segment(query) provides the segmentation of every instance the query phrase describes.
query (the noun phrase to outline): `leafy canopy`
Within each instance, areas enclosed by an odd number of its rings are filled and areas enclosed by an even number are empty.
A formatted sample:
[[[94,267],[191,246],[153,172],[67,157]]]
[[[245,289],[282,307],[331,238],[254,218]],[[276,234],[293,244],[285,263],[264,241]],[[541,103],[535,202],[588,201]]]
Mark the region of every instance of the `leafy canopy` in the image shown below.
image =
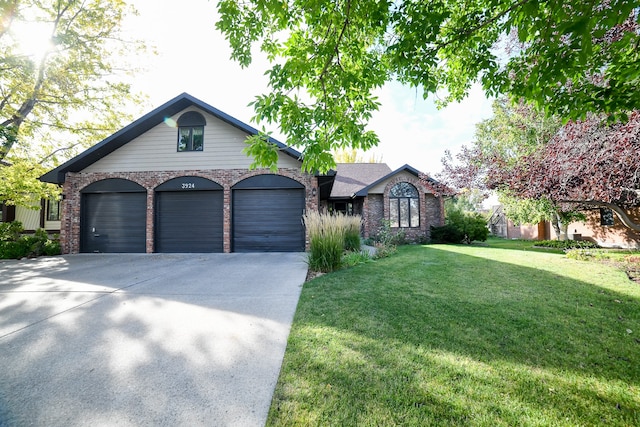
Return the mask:
[[[480,83],[488,95],[509,94],[515,99],[523,99],[546,112],[568,119],[584,117],[587,112],[604,112],[614,118],[624,118],[628,111],[639,108],[640,59],[637,2],[622,0],[558,0],[540,1],[476,0],[462,2],[458,0],[408,0],[404,1],[358,0],[319,1],[315,0],[221,0],[218,4],[220,19],[216,25],[229,41],[234,59],[244,66],[250,65],[254,44],[267,55],[273,66],[265,72],[269,78],[270,93],[257,96],[253,104],[258,121],[278,124],[292,146],[304,148],[304,169],[325,170],[333,166],[332,150],[349,147],[367,150],[378,143],[377,135],[367,129],[367,122],[379,104],[373,93],[391,79],[423,89],[424,97],[437,92],[444,93],[444,103],[463,99],[474,83]],[[272,153],[263,145],[251,150],[256,166],[272,166]]]
[[[444,169],[440,179],[457,188],[474,188],[497,191],[508,217],[517,222],[534,223],[547,218],[565,225],[579,217],[576,212],[585,207],[601,206],[613,209],[626,226],[638,230],[640,226],[628,218],[624,210],[640,205],[640,115],[640,111],[631,111],[626,122],[609,123],[603,115],[590,115],[582,120],[572,121],[564,125],[557,119],[547,118],[524,106],[514,106],[500,99],[494,103],[494,116],[478,124],[475,139],[470,146],[465,146],[454,160],[449,152],[443,160]]]
[[[125,70],[135,71],[122,61],[126,52],[144,50],[140,43],[121,39],[121,24],[126,13],[134,13],[123,0],[89,0],[81,2],[74,0],[8,0],[0,3],[0,161],[0,199],[10,204],[33,205],[33,197],[53,197],[58,189],[37,181],[39,175],[75,154],[77,149],[86,148],[120,128],[131,116],[122,112],[132,109],[139,97],[130,92]]]

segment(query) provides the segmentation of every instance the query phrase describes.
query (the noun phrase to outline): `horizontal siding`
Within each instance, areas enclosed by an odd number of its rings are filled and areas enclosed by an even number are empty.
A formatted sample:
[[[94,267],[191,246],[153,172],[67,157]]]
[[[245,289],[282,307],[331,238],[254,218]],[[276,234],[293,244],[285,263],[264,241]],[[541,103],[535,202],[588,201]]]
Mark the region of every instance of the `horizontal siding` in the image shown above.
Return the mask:
[[[105,157],[86,168],[83,172],[129,172],[175,170],[218,169],[244,169],[250,166],[252,159],[246,156],[242,151],[246,146],[245,141],[248,135],[240,130],[196,108],[189,108],[171,117],[176,121],[184,112],[194,110],[202,113],[205,117],[207,123],[204,134],[204,150],[200,152],[177,152],[177,129],[162,123]],[[285,154],[281,154],[278,166],[284,168],[300,168],[300,162]]]

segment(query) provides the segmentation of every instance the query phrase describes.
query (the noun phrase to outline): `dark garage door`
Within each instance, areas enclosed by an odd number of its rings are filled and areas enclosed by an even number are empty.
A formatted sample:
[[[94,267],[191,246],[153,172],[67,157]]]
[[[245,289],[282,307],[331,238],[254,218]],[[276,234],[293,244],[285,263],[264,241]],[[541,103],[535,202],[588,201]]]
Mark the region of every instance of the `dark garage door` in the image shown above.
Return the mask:
[[[163,184],[156,189],[155,252],[184,252],[188,253],[209,252],[223,252],[223,192],[221,186],[211,181],[197,177],[180,177]]]
[[[119,179],[109,179],[91,184],[82,191],[81,208],[81,237],[80,248],[81,252],[134,253],[146,252],[146,189],[130,181]]]
[[[297,182],[285,177],[273,175],[267,175],[250,178],[241,182],[233,190],[233,250],[237,252],[288,252],[305,251],[305,233],[302,220],[305,205],[304,188]],[[281,188],[286,186],[299,188]]]

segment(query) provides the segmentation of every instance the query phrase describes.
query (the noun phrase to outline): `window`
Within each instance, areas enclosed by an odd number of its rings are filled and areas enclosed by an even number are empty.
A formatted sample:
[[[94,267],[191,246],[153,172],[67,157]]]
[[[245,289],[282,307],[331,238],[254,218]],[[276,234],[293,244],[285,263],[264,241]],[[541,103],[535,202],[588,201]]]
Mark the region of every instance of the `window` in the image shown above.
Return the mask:
[[[406,182],[402,182],[395,185],[391,188],[389,197],[390,203],[390,227],[419,227],[419,194],[416,188],[412,185]]]
[[[183,114],[178,120],[178,141],[177,148],[178,152],[193,151],[203,151],[204,147],[204,126],[207,124],[204,118],[199,112],[191,111]]]
[[[600,208],[601,227],[602,226],[613,226],[614,224],[614,215],[612,210],[610,209],[604,208]]]
[[[352,215],[354,214],[353,203],[349,202],[333,202],[331,211],[333,212],[337,212],[342,213],[346,215]]]
[[[47,200],[46,215],[47,222],[48,221],[59,221],[60,219],[60,201],[57,201]]]

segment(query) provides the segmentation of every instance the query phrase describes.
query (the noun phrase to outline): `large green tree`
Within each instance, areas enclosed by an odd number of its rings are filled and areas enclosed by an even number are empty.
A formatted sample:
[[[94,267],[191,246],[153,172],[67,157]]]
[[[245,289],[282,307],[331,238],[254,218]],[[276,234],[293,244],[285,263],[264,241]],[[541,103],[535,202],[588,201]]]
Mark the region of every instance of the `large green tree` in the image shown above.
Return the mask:
[[[136,13],[123,0],[0,0],[0,146],[0,199],[11,204],[32,205],[41,197],[50,197],[56,194],[56,188],[37,182],[37,177],[53,166],[73,155],[77,149],[87,147],[120,127],[131,115],[122,112],[133,105],[138,97],[131,93],[125,76],[128,65],[121,60],[127,52],[144,48],[140,43],[121,39],[121,26],[125,13]]]
[[[487,95],[510,94],[513,99],[522,99],[549,114],[555,114],[565,119],[582,117],[589,112],[605,112],[614,120],[624,118],[627,112],[640,107],[640,95],[637,89],[640,79],[640,38],[637,0],[406,0],[402,1],[382,0],[220,0],[217,26],[229,41],[234,59],[245,67],[251,63],[254,44],[267,55],[273,65],[266,73],[269,78],[270,93],[257,96],[254,105],[257,120],[278,125],[291,145],[303,148],[304,166],[307,170],[325,170],[332,166],[331,150],[344,147],[368,149],[377,144],[378,137],[367,129],[367,123],[378,106],[374,91],[392,79],[423,89],[425,96],[438,92],[445,103],[464,98],[474,83],[481,84]],[[255,138],[249,152],[256,157],[256,165],[273,166],[273,149]]]
[[[472,143],[464,146],[454,159],[450,151],[446,151],[443,161],[443,171],[439,177],[450,186],[460,189],[473,189],[484,192],[495,191],[502,206],[505,215],[515,223],[535,224],[541,221],[550,221],[558,236],[566,236],[566,228],[572,222],[584,217],[571,206],[564,205],[547,197],[527,197],[494,177],[499,174],[502,176],[521,169],[525,158],[543,149],[562,127],[562,121],[555,116],[549,117],[524,104],[515,105],[506,98],[502,97],[493,102],[493,116],[477,124],[475,137]]]

